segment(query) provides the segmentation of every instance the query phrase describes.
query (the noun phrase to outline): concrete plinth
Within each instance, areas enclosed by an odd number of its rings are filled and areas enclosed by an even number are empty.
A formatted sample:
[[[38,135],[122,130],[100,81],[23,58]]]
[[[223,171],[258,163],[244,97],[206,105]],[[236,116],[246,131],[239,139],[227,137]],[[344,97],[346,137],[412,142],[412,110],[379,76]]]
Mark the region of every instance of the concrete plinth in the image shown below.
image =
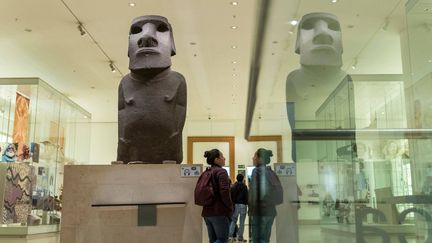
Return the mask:
[[[180,165],[152,165],[137,164],[135,165],[89,165],[69,166],[65,167],[61,232],[61,243],[140,243],[144,242],[153,243],[165,242],[202,243],[202,228],[201,207],[195,205],[193,194],[197,177],[188,178],[180,176]],[[156,226],[138,226],[138,205],[156,205]]]
[[[276,223],[276,243],[299,243],[299,238],[298,205],[298,194],[297,181],[295,176],[284,177],[280,176],[279,178],[283,187],[284,191],[284,202],[276,207],[277,212]]]

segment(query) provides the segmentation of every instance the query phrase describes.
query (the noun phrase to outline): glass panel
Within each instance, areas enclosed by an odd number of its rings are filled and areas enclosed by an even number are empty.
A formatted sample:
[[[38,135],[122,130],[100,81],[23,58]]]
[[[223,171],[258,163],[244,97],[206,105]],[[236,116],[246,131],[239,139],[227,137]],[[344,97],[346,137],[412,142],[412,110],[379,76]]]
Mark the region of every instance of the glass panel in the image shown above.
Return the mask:
[[[257,33],[254,66],[259,67],[251,72],[250,87],[248,110],[254,112],[250,120],[246,121],[246,136],[267,135],[254,128],[269,121],[280,122],[279,135],[283,136],[283,153],[292,155],[282,160],[296,167],[296,176],[279,176],[286,194],[284,203],[276,207],[278,212],[271,236],[273,242],[429,242],[432,236],[432,212],[431,208],[432,198],[432,99],[430,95],[432,88],[432,55],[430,46],[432,35],[432,0],[337,1],[287,1],[277,0],[268,5],[268,1],[261,1],[259,22],[265,27]],[[301,208],[294,210],[296,201],[300,201]]]

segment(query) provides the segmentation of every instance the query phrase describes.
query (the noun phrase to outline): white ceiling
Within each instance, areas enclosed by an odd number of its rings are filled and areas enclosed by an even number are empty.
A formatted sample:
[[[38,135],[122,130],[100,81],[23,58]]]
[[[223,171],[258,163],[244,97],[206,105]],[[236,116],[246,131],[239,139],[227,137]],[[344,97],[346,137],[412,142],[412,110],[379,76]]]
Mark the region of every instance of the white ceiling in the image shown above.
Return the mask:
[[[238,0],[238,6],[231,5],[229,0],[158,0],[153,1],[135,0],[136,6],[132,8],[127,4],[131,1],[75,0],[36,1],[28,0],[0,0],[0,50],[0,77],[40,77],[92,113],[94,122],[111,122],[117,120],[117,88],[121,73],[111,73],[108,59],[94,43],[88,35],[81,37],[77,27],[77,21],[66,6],[72,11],[123,74],[129,73],[127,51],[130,22],[136,16],[154,14],[166,16],[172,24],[177,53],[173,58],[172,68],[185,76],[188,84],[188,108],[187,119],[206,119],[210,113],[214,119],[243,119],[245,114],[249,69],[255,29],[257,0]],[[339,17],[342,28],[344,47],[344,70],[348,68],[358,56],[358,69],[348,71],[354,73],[402,73],[400,52],[399,33],[404,27],[404,0],[341,0],[334,4],[327,0],[274,0],[267,29],[260,83],[260,107],[270,103],[284,106],[285,79],[287,74],[298,67],[298,56],[294,54],[295,33],[290,35],[289,30],[295,29],[287,23],[293,18],[299,19],[303,14],[316,11],[331,12]],[[285,109],[270,112],[273,116],[280,117]],[[386,30],[381,29],[388,18],[389,24]],[[237,30],[230,29],[234,25],[238,26]],[[232,49],[233,44],[239,48]]]

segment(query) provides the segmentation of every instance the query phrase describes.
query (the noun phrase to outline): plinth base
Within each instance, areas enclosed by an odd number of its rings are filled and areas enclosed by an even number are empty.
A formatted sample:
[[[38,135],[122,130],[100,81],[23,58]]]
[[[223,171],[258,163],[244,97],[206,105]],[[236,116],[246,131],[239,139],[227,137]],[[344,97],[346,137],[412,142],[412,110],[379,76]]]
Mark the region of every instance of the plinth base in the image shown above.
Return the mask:
[[[137,164],[135,165],[110,165],[102,166],[98,165],[66,166],[64,180],[61,239],[61,243],[117,243],[121,242],[136,243],[146,242],[151,243],[165,242],[202,243],[202,228],[201,207],[195,205],[193,194],[197,178],[190,178],[180,177],[180,165],[173,165]],[[153,211],[147,215],[144,210],[138,211],[139,205],[154,205],[156,212]],[[153,222],[150,224],[141,222]]]

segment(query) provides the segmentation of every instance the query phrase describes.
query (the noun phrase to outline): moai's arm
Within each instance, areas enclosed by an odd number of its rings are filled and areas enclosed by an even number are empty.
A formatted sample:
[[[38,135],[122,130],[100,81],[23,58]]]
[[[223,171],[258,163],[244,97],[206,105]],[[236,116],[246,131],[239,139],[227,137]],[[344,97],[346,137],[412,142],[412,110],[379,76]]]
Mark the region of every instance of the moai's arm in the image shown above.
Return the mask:
[[[178,88],[177,93],[177,99],[176,114],[178,127],[177,128],[177,132],[181,132],[184,126],[185,122],[186,115],[187,97],[187,89],[186,82],[183,76],[181,74],[180,79],[181,77],[181,82]]]
[[[125,102],[123,89],[122,85],[123,79],[120,83],[118,91],[118,140],[117,157],[117,161],[121,161],[126,162],[126,153],[127,149],[125,144],[124,141],[124,124],[121,116],[119,112],[125,108]]]

